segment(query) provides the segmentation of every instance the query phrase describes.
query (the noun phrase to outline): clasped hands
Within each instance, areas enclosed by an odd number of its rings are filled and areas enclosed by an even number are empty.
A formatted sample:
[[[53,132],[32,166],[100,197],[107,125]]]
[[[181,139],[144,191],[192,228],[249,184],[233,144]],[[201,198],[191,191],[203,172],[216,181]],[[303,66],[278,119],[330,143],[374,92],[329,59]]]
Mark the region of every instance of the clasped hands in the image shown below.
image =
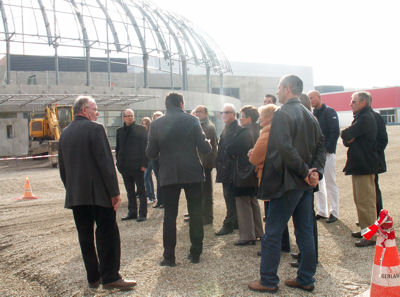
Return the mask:
[[[318,173],[316,168],[312,168],[308,170],[310,171],[309,172],[307,176],[304,180],[307,184],[313,187],[316,187],[318,185],[319,179],[319,173]]]

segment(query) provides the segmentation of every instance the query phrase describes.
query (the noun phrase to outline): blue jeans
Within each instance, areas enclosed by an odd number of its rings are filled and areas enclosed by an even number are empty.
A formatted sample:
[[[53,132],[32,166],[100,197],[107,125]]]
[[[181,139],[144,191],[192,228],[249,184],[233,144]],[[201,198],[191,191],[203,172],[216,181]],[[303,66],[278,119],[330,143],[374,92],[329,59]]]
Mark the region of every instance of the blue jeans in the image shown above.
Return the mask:
[[[260,272],[262,285],[273,288],[278,287],[279,279],[277,272],[280,260],[281,245],[283,233],[291,216],[293,216],[293,220],[295,231],[296,241],[300,251],[299,268],[297,274],[297,282],[305,286],[313,285],[315,280],[314,277],[316,270],[316,259],[313,232],[312,199],[312,191],[293,190],[286,193],[280,198],[271,200],[266,221],[266,230],[261,242],[261,259]]]
[[[146,195],[150,200],[154,200],[155,199],[154,190],[154,186],[152,178],[152,168],[151,163],[153,162],[148,162],[148,166],[145,171],[144,174],[144,181],[146,193]]]

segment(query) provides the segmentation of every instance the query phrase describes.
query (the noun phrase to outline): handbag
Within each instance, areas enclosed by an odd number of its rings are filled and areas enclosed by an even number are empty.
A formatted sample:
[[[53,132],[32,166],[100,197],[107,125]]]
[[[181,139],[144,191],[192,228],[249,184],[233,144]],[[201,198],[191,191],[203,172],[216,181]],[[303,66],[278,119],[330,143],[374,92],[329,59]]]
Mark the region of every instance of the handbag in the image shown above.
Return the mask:
[[[250,163],[248,159],[247,154],[246,156],[242,156],[235,158],[234,177],[234,186],[237,187],[257,187],[258,185],[258,181],[255,170],[255,166]]]

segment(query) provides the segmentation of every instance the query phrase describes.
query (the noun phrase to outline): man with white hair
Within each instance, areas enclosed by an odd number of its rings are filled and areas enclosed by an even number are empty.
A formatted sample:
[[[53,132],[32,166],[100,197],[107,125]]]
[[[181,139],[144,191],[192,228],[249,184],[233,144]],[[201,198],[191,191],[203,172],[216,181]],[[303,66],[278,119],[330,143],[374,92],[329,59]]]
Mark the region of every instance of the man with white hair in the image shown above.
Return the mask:
[[[116,219],[116,211],[121,203],[117,177],[110,146],[103,125],[95,122],[98,116],[97,105],[94,99],[88,96],[81,96],[76,99],[73,107],[75,116],[74,121],[64,129],[59,142],[59,168],[62,181],[66,189],[65,207],[72,209],[84,263],[87,273],[88,287],[97,288],[101,282],[106,289],[129,289],[135,286],[137,282],[122,279],[119,273],[121,252],[120,245],[120,237]],[[93,231],[96,223],[96,232]]]
[[[359,222],[359,226],[362,230],[367,227],[373,225],[376,219],[376,191],[374,179],[379,170],[379,164],[377,152],[377,124],[371,108],[372,97],[368,92],[360,91],[352,94],[350,105],[352,107],[354,119],[352,125],[341,131],[341,137],[345,146],[348,147],[347,160],[343,170],[345,174],[352,176],[353,196],[357,211]],[[369,240],[363,238],[360,231],[356,232],[352,232],[352,237],[361,238],[355,245],[357,247],[375,246],[376,235]]]
[[[225,125],[224,129],[221,134],[218,145],[218,151],[216,161],[216,169],[217,173],[216,180],[217,183],[222,183],[223,189],[223,195],[226,203],[227,213],[221,229],[215,235],[220,236],[225,235],[233,232],[234,229],[238,227],[233,181],[234,162],[232,158],[227,154],[226,149],[233,141],[239,130],[241,129],[236,118],[236,110],[233,104],[225,104],[221,113],[221,115]]]
[[[317,204],[317,212],[316,219],[327,218],[326,223],[332,223],[338,220],[339,214],[339,194],[338,187],[336,183],[336,147],[338,138],[340,133],[338,116],[335,110],[323,103],[321,95],[316,89],[308,93],[313,111],[314,116],[317,118],[325,138],[326,157],[326,161],[324,169],[324,178],[319,183],[319,191],[315,192],[315,196]],[[330,209],[328,214],[328,206],[327,199],[329,198]]]

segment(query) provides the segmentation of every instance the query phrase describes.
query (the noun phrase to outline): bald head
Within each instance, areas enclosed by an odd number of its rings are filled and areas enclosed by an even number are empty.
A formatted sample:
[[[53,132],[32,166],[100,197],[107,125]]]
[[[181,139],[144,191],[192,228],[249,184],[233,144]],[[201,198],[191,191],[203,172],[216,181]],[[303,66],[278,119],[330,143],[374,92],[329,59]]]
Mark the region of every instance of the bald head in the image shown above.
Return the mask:
[[[310,98],[311,105],[313,108],[320,109],[322,106],[322,98],[320,92],[316,90],[313,90],[308,93],[309,100]]]

